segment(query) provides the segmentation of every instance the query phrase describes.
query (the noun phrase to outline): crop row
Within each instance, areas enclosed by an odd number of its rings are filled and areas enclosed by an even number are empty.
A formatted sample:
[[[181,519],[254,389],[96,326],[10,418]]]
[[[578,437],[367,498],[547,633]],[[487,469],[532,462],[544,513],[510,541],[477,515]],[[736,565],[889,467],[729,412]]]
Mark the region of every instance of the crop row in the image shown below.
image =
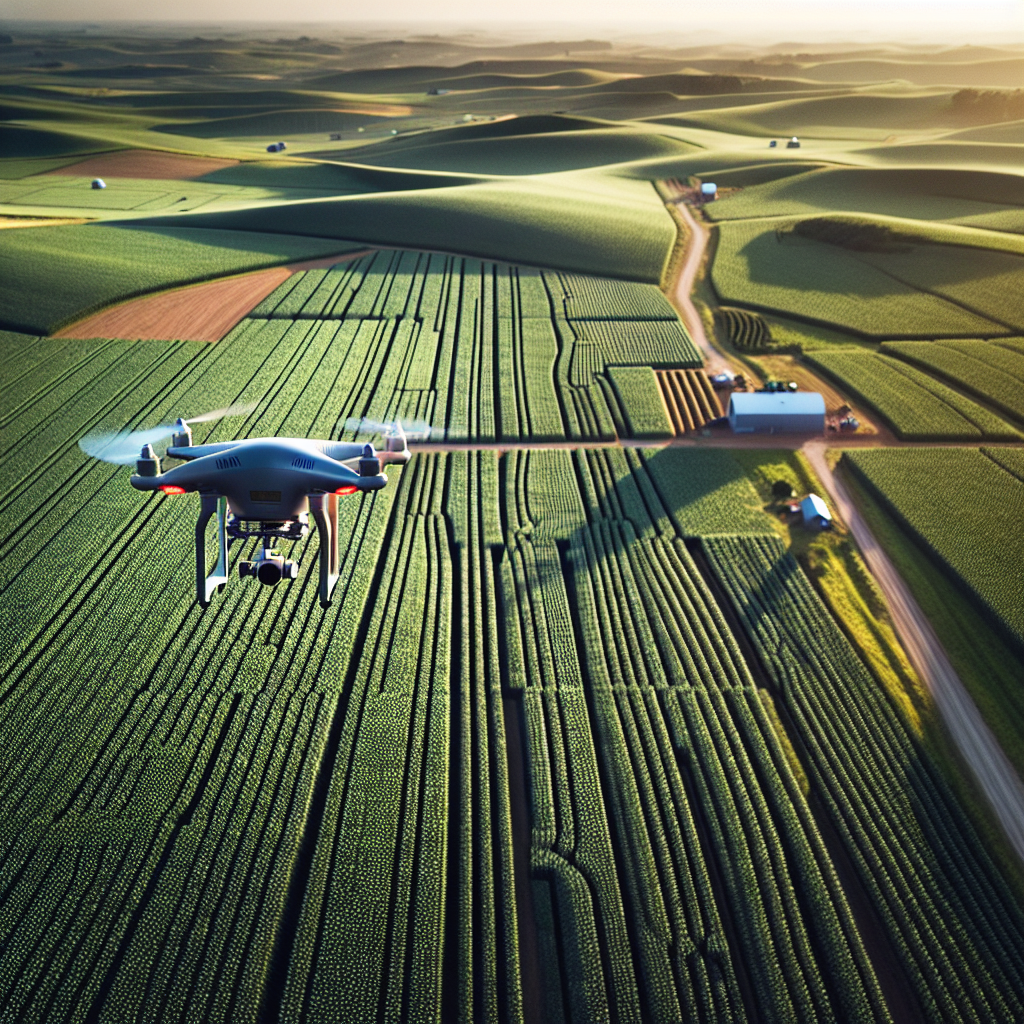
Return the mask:
[[[337,319],[392,324],[398,343],[389,354],[386,373],[399,382],[394,405],[422,407],[425,403],[404,393],[431,392],[430,411],[433,434],[453,440],[538,439],[613,439],[617,430],[607,403],[608,383],[595,378],[609,365],[675,367],[701,367],[702,359],[662,294],[652,286],[549,273],[476,260],[398,251],[365,256],[329,271],[310,271],[294,275],[253,311],[253,319]],[[587,301],[592,320],[566,319],[569,286]],[[383,381],[373,389],[377,400],[389,399]]]
[[[901,358],[925,370],[936,374],[987,402],[1019,421],[1024,421],[1024,354],[1014,352],[997,345],[980,341],[883,343],[880,349],[883,353]]]
[[[804,357],[814,366],[824,371],[844,388],[877,411],[901,438],[915,440],[967,440],[980,438],[1016,440],[1021,436],[999,417],[932,378],[897,359],[867,351],[838,349],[834,351],[817,351]]]
[[[1024,495],[1024,482],[1020,480],[1021,461],[1015,450],[1003,451],[949,448],[938,449],[849,452],[844,458],[904,527],[983,608],[991,613],[1018,645],[1024,644],[1024,611],[1019,598],[1024,586],[1024,546],[1018,526]],[[936,488],[943,494],[942,504],[935,502]]]
[[[541,275],[468,263],[441,319],[245,320],[217,346],[152,343],[111,348],[103,373],[60,379],[80,363],[27,366],[23,394],[40,398],[3,429],[22,485],[7,505],[3,605],[12,642],[0,655],[4,823],[0,870],[9,881],[0,916],[0,1012],[13,1020],[157,1019],[528,1020],[520,943],[522,892],[533,892],[542,1000],[577,1020],[886,1020],[886,1010],[828,853],[772,724],[783,690],[762,691],[684,539],[708,533],[771,531],[752,486],[733,460],[698,450],[421,454],[381,493],[341,501],[342,573],[330,611],[315,601],[317,537],[281,546],[304,566],[298,580],[271,590],[235,579],[205,613],[192,603],[191,499],[139,495],[126,486],[127,471],[85,459],[74,440],[95,426],[147,426],[207,408],[252,401],[247,417],[195,425],[198,442],[252,435],[341,437],[350,418],[436,409],[480,434],[556,413],[559,392],[608,411],[601,382],[573,386],[564,318],[496,316],[494,294],[514,310],[541,298]],[[946,965],[977,967],[980,993],[969,1006],[1012,1016],[1016,1008],[1004,982],[1017,916],[994,874],[980,887],[977,850],[948,799],[919,786],[909,817],[941,884],[926,913],[946,912]],[[945,821],[959,839],[960,903],[946,894],[948,859],[934,832]],[[846,745],[870,747],[880,725],[852,722]],[[878,761],[875,788],[922,754],[907,747],[898,766]],[[488,377],[510,397],[487,407]],[[835,624],[814,621],[814,629],[835,648]],[[487,330],[510,333],[509,361]],[[525,784],[529,808],[515,806],[516,778]],[[994,920],[1004,932],[990,942],[977,937]],[[896,894],[910,906],[920,890],[909,884]],[[836,691],[835,717],[854,704]]]
[[[677,321],[677,313],[659,288],[655,285],[589,277],[577,274],[545,272],[544,279],[555,303],[569,320],[603,320],[618,321],[641,320],[658,320]]]
[[[334,610],[324,616],[315,599],[315,573],[273,593],[234,582],[211,611],[201,616],[193,604],[191,534],[196,509],[185,499],[141,498],[126,486],[126,472],[84,459],[72,442],[104,406],[86,389],[66,400],[65,415],[42,428],[57,441],[70,433],[68,448],[51,464],[52,445],[37,449],[41,470],[24,489],[22,509],[37,505],[36,522],[55,532],[46,544],[37,530],[9,537],[7,558],[22,570],[3,582],[5,598],[23,609],[46,606],[42,619],[23,611],[19,645],[5,652],[4,735],[19,738],[4,754],[5,868],[25,869],[4,902],[5,947],[0,969],[4,1015],[20,1020],[153,1017],[255,1020],[309,800],[383,536],[389,494],[344,504],[341,519],[344,568]],[[160,372],[142,372],[129,362],[110,366],[107,422],[146,425],[211,405],[257,400],[250,418],[197,427],[197,440],[222,440],[241,433],[329,434],[336,420],[330,391],[344,348],[331,346],[335,330],[285,325],[271,339],[261,325],[250,321],[217,346],[139,345],[138,358],[164,348]],[[306,566],[315,563],[316,540],[294,546]],[[75,720],[74,741],[59,723]]]
[[[591,452],[576,470],[588,495],[592,525],[581,534],[579,556],[570,549],[595,715],[609,715],[605,744],[612,771],[626,774],[617,789],[638,793],[619,812],[630,815],[619,841],[633,845],[646,830],[654,852],[640,890],[662,892],[673,933],[679,928],[700,946],[698,921],[719,916],[727,928],[720,941],[707,942],[710,975],[726,956],[753,991],[754,1006],[715,1007],[697,1002],[706,1018],[727,1019],[730,1014],[805,1019],[870,1019],[880,1011],[880,997],[823,846],[807,825],[810,816],[784,764],[781,750],[735,641],[682,540],[671,526],[655,483],[635,453]],[[669,867],[703,858],[708,875],[699,895]],[[615,751],[619,729],[627,742]]]
[[[756,350],[768,347],[773,340],[767,321],[757,313],[732,307],[718,307],[715,311],[716,325],[724,331],[731,344],[743,350]]]
[[[831,829],[861,876],[926,1019],[944,1021],[1012,1019],[1024,1010],[1021,966],[1014,952],[1024,936],[1024,921],[938,768],[857,657],[794,560],[776,537],[749,538],[705,537],[701,546],[755,649],[777,700],[784,709],[813,788],[825,806]]]
[[[600,346],[607,364],[660,367],[699,368],[703,365],[703,358],[679,321],[660,320],[640,321],[578,321],[571,321],[573,332],[579,342],[594,344]]]
[[[635,367],[609,366],[608,376],[625,419],[626,430],[619,433],[639,439],[663,439],[673,436],[674,430],[668,414],[668,410],[654,371],[649,366]]]
[[[1020,481],[1024,482],[1024,448],[982,448],[981,451],[987,456],[1008,471]]]
[[[1024,328],[1024,312],[1014,294],[1019,295],[1024,286],[1024,255],[992,249],[951,245],[927,244],[901,247],[902,251],[860,253],[860,258],[890,275],[895,279],[946,299],[968,311],[991,320],[996,326],[989,334],[1004,333],[1007,328],[1019,331]]]

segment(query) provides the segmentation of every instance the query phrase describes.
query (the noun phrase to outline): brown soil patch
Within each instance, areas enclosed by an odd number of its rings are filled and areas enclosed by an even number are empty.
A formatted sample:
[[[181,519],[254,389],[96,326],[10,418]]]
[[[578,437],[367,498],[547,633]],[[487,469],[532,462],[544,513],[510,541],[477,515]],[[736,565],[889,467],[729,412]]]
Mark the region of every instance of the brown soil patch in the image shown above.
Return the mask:
[[[356,252],[278,267],[175,289],[124,302],[87,317],[55,333],[55,337],[82,339],[99,338],[115,338],[129,340],[170,340],[215,342],[221,339],[260,302],[293,273],[302,270],[328,267],[364,254]]]
[[[719,400],[704,370],[656,370],[656,374],[668,412],[676,434],[681,435],[695,431],[706,423],[722,415]]]
[[[195,157],[162,152],[141,150],[126,150],[90,157],[80,162],[50,171],[40,176],[123,177],[139,179],[178,180],[191,180],[223,168],[238,165],[238,160]]]

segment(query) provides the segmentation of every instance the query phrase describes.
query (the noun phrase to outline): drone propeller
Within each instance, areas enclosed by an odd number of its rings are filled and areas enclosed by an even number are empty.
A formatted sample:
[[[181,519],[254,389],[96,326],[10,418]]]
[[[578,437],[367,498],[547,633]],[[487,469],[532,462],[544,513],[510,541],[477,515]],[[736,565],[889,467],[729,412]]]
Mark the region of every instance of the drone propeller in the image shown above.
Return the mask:
[[[85,454],[109,463],[128,466],[136,461],[143,446],[155,444],[171,436],[178,430],[177,422],[131,432],[113,432],[89,435],[79,440],[79,447]],[[179,421],[187,424],[207,422],[230,416],[246,415],[255,408],[255,404],[237,404]]]
[[[425,420],[405,420],[386,423],[366,418],[357,418],[353,417],[345,421],[344,429],[359,434],[382,434],[386,436],[393,435],[401,431],[407,439],[416,440],[425,440],[430,437],[431,425]]]

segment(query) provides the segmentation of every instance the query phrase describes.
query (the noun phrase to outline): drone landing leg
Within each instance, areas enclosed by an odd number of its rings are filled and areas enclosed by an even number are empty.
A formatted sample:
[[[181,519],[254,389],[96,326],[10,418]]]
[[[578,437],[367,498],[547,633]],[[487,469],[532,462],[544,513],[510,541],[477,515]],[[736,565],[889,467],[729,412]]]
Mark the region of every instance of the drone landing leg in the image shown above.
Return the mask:
[[[213,592],[227,583],[227,551],[226,528],[227,502],[225,497],[209,494],[201,494],[201,509],[196,528],[196,573],[197,600],[201,607],[205,608],[209,606]],[[212,572],[207,575],[206,529],[209,521],[216,512],[217,518],[217,534],[218,556],[217,563]]]
[[[338,496],[334,494],[314,494],[309,496],[309,507],[317,526],[320,544],[319,557],[319,595],[321,606],[325,608],[329,607],[333,590],[339,577],[338,524]]]

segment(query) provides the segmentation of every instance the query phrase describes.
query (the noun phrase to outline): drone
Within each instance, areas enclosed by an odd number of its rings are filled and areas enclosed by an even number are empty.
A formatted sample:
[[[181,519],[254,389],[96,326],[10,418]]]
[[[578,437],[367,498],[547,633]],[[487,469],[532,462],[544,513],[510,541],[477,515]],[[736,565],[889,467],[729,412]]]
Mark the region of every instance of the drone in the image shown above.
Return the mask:
[[[383,470],[387,464],[408,464],[411,455],[401,423],[371,425],[385,434],[384,451],[368,443],[282,437],[265,437],[195,445],[190,424],[248,412],[252,408],[236,406],[149,430],[113,435],[96,435],[82,439],[79,446],[88,454],[114,464],[136,464],[129,482],[136,490],[174,495],[198,492],[201,504],[195,531],[197,601],[203,609],[209,606],[215,592],[222,592],[228,581],[227,547],[232,540],[260,539],[255,559],[237,562],[240,578],[252,577],[267,587],[298,578],[298,563],[281,555],[276,542],[301,540],[309,534],[311,514],[319,536],[319,602],[327,609],[339,577],[338,510],[340,497],[383,489],[389,481]],[[216,565],[208,570],[207,527],[213,516],[216,520]],[[152,444],[171,436],[165,458],[182,462],[164,471]]]

